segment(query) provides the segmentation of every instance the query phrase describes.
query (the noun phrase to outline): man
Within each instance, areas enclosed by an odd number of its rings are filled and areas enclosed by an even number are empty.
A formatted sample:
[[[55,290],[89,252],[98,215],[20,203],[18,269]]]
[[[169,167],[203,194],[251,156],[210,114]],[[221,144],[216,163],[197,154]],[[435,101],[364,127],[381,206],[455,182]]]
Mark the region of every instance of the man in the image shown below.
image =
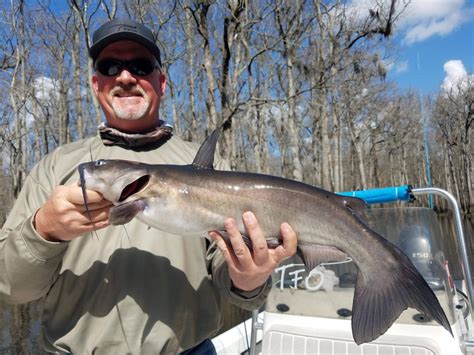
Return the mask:
[[[202,353],[213,347],[205,340],[215,335],[221,324],[220,310],[223,302],[229,301],[248,309],[254,309],[262,304],[268,291],[270,273],[282,261],[296,252],[296,234],[286,222],[281,227],[284,245],[269,251],[255,216],[250,212],[243,213],[243,220],[254,246],[252,252],[246,247],[233,219],[226,219],[225,226],[231,241],[227,245],[218,233],[209,233],[222,254],[204,238],[186,238],[151,229],[135,219],[125,226],[109,226],[108,215],[111,204],[95,191],[87,191],[89,214],[86,210],[78,182],[77,165],[92,159],[123,159],[141,161],[153,164],[189,164],[194,158],[196,147],[173,136],[169,127],[159,120],[158,113],[161,98],[165,91],[166,80],[161,68],[160,52],[149,29],[135,22],[127,20],[112,20],[100,27],[94,34],[90,54],[94,63],[93,88],[106,118],[106,125],[99,127],[100,135],[60,147],[48,155],[33,168],[2,230],[0,241],[0,299],[13,303],[23,303],[44,298],[43,335],[46,350],[55,352],[90,353],[175,353],[187,350],[191,353]]]

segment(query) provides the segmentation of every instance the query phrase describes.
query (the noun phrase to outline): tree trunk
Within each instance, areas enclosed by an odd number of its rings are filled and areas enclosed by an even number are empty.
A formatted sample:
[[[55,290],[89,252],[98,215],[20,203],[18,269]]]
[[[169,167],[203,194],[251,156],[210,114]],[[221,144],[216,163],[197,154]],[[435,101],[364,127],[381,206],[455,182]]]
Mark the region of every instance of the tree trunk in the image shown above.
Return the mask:
[[[187,136],[188,140],[193,141],[197,140],[199,137],[197,130],[199,126],[198,123],[198,118],[196,108],[195,78],[197,70],[196,66],[194,62],[195,58],[195,54],[194,33],[192,26],[192,18],[187,10],[185,13],[185,32],[187,48],[186,58],[187,64],[186,66],[187,70],[187,79],[189,94],[189,126],[187,132],[188,132]]]
[[[76,131],[78,138],[80,139],[84,138],[84,115],[82,105],[82,92],[81,77],[82,79],[81,70],[81,63],[80,58],[82,54],[81,51],[81,42],[79,28],[79,24],[74,23],[75,30],[73,36],[73,47],[71,57],[72,57],[73,75],[73,79],[75,91],[75,96],[74,105],[75,109]],[[77,21],[77,16],[75,16],[75,21]]]
[[[207,125],[208,133],[219,125],[219,120],[217,111],[215,94],[216,90],[215,78],[213,70],[214,65],[212,59],[210,44],[210,37],[208,27],[208,22],[207,15],[213,1],[203,1],[198,4],[198,8],[193,13],[199,33],[203,40],[203,64],[207,79],[207,98],[206,105],[208,113],[208,120]]]

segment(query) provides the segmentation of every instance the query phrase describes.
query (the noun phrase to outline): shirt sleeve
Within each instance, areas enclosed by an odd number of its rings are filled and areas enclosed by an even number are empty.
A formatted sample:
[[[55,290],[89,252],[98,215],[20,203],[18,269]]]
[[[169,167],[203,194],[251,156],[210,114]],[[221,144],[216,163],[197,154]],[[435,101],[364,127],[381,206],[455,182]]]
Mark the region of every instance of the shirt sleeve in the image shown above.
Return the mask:
[[[57,277],[63,256],[68,246],[68,242],[50,242],[43,239],[36,231],[33,225],[34,216],[38,208],[44,203],[51,192],[39,182],[33,173],[38,169],[33,169],[32,174],[26,180],[21,192],[16,201],[0,233],[0,300],[10,303],[24,303],[38,299],[45,295]]]
[[[214,241],[207,250],[207,259],[211,261],[212,277],[215,286],[223,297],[234,305],[247,310],[252,310],[260,308],[265,301],[270,291],[272,283],[271,276],[263,286],[251,291],[245,291],[234,288],[228,272],[228,267],[222,254],[218,249]]]

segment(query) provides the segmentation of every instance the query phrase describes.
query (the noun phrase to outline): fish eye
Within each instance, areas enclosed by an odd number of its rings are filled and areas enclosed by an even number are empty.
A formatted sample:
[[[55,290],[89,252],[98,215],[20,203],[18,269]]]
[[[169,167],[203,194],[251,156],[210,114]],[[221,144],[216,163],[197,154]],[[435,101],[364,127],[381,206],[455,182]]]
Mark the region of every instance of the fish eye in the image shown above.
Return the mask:
[[[102,166],[106,164],[106,161],[104,160],[99,160],[95,161],[95,166],[97,167]]]

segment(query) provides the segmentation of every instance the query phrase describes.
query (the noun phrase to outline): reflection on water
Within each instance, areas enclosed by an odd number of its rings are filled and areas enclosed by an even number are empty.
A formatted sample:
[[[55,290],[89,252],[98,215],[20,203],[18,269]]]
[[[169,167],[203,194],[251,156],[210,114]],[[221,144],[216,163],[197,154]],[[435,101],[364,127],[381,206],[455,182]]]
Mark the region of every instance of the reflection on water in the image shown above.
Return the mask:
[[[439,216],[440,225],[444,235],[447,237],[444,238],[445,244],[445,258],[450,261],[450,269],[454,279],[462,279],[462,270],[460,262],[454,262],[459,260],[459,255],[457,251],[457,241],[455,237],[455,227],[452,221],[452,215],[446,213]],[[465,238],[467,244],[466,248],[468,251],[471,268],[471,273],[472,275],[474,264],[474,245],[471,240],[474,236],[474,216],[471,216],[471,219],[464,219],[463,223]]]
[[[0,354],[37,354],[41,353],[40,336],[40,326],[41,302],[34,302],[28,305],[10,306],[0,302]],[[450,269],[454,279],[460,279],[462,276],[462,270],[460,265],[457,251],[454,227],[451,221],[451,215],[445,214],[438,217],[440,229],[442,245],[437,245],[436,248],[442,248],[445,258],[449,261]],[[465,221],[464,228],[466,238],[468,242],[468,249],[470,252],[470,259],[472,265],[473,246],[470,242],[472,236],[474,236],[474,229],[472,224]],[[396,224],[397,220],[393,220],[389,223],[382,224],[382,226],[392,226]],[[404,213],[402,212],[399,218],[403,218]],[[389,240],[391,237],[389,231],[388,233]],[[379,213],[384,214],[381,210]]]
[[[39,340],[40,326],[41,305],[38,301],[25,305],[8,305],[0,303],[0,354],[40,354],[42,347]]]

